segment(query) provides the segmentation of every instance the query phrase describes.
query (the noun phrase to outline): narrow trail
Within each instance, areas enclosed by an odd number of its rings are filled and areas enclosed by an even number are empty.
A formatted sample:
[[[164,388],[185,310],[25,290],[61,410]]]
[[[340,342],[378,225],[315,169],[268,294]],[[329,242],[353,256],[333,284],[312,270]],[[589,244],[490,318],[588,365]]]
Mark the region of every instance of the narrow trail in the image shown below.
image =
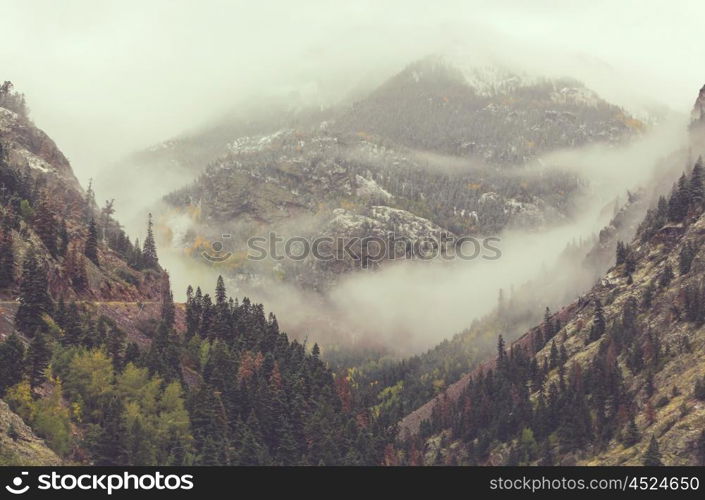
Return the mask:
[[[162,303],[159,301],[100,301],[71,301],[77,304],[105,305],[145,305],[160,304]],[[0,305],[15,305],[19,304],[19,301],[0,301]]]

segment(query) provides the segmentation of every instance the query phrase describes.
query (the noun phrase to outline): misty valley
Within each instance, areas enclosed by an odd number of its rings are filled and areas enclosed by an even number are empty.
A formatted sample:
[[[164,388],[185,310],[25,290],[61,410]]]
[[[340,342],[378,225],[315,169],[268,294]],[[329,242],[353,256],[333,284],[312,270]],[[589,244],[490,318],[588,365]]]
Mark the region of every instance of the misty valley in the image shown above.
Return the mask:
[[[635,89],[624,68],[588,52],[565,56],[554,39],[549,50],[531,35],[523,58],[517,39],[480,30],[469,50],[435,50],[435,45],[414,43],[377,64],[363,52],[334,64],[327,51],[310,49],[286,81],[288,63],[280,62],[281,78],[255,79],[252,87],[213,88],[228,62],[187,72],[164,51],[129,56],[129,77],[97,99],[77,76],[84,96],[60,95],[52,86],[53,63],[32,73],[0,64],[0,263],[0,465],[7,466],[705,466],[705,109],[705,77],[684,83],[661,100],[656,83]],[[266,55],[290,50],[263,44],[238,73],[278,64]],[[177,65],[181,78],[154,86],[147,75]],[[191,53],[182,44],[177,58],[205,60],[200,39]],[[63,46],[66,54],[87,49],[95,33]],[[140,86],[152,89],[154,100],[128,102]],[[115,80],[102,64],[94,63],[97,81]],[[71,102],[54,122],[49,110],[64,99]],[[166,107],[159,92],[174,92]],[[156,70],[133,70],[154,61]],[[214,42],[227,36],[214,28]]]

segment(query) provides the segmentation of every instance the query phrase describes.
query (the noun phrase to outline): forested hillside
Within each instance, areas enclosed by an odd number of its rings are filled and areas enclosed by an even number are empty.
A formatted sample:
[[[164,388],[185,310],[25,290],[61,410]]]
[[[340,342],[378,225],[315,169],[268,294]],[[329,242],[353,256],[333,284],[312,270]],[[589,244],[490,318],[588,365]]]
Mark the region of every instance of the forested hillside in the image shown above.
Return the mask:
[[[547,311],[544,321],[510,346],[499,336],[497,357],[480,366],[459,384],[436,399],[429,418],[422,420],[417,434],[401,428],[405,451],[396,457],[405,463],[530,464],[702,464],[705,459],[705,435],[703,431],[703,370],[699,361],[705,341],[703,336],[702,249],[705,169],[701,158],[688,173],[681,176],[669,197],[661,197],[644,219],[633,242],[616,246],[616,264],[589,293],[554,316]]]
[[[385,444],[393,435],[390,429],[382,429],[356,397],[346,378],[335,377],[321,360],[319,347],[292,342],[279,329],[274,315],[265,318],[262,306],[228,298],[221,278],[214,298],[190,289],[186,306],[174,304],[168,276],[159,264],[151,217],[143,244],[131,241],[114,218],[112,200],[99,210],[91,187],[83,192],[61,152],[27,117],[23,98],[7,84],[2,89],[0,115],[0,304],[3,318],[0,361],[0,415],[8,427],[0,429],[3,463],[54,463],[156,465],[199,464],[353,464],[380,463]]]

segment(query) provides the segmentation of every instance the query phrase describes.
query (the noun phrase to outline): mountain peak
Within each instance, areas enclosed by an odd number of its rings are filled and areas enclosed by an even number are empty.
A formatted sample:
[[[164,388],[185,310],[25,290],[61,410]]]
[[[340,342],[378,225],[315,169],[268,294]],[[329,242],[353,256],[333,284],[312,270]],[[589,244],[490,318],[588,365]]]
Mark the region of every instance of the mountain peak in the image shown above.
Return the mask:
[[[466,83],[462,72],[452,63],[445,57],[441,55],[430,55],[421,59],[408,64],[392,81],[398,79],[412,79],[414,83],[427,82],[431,83],[444,81],[456,83]]]

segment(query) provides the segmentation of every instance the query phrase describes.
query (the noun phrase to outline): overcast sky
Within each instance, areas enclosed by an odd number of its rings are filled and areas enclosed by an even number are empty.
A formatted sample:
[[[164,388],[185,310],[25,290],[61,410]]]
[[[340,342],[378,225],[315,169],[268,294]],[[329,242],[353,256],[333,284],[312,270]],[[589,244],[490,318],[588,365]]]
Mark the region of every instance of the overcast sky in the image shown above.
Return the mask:
[[[581,78],[611,100],[626,102],[636,97],[659,101],[679,111],[688,111],[705,80],[705,1],[550,1],[546,0],[378,1],[190,1],[2,0],[0,15],[0,80],[11,79],[27,96],[34,121],[56,140],[83,181],[115,158],[197,126],[245,98],[262,94],[298,92],[302,95],[331,101],[367,75],[395,71],[411,60],[433,52],[458,51],[470,55],[495,56],[554,74],[563,73]]]

